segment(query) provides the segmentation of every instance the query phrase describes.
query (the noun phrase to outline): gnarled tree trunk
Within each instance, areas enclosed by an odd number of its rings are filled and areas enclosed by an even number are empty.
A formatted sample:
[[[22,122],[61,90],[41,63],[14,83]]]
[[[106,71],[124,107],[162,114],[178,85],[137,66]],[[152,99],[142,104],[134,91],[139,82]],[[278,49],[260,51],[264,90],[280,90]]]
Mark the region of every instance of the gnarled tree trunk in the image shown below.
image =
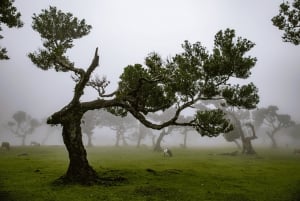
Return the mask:
[[[89,164],[87,158],[87,154],[83,144],[82,137],[82,133],[80,124],[83,113],[81,112],[79,108],[75,107],[65,112],[61,117],[61,123],[63,127],[62,134],[64,143],[68,152],[69,158],[69,165],[66,173],[61,178],[64,183],[78,183],[88,185],[96,182],[98,179],[97,173],[94,170]]]
[[[277,145],[277,143],[274,136],[274,132],[270,133],[271,132],[266,132],[267,136],[271,139],[271,148],[277,149],[275,148],[279,147]]]
[[[165,129],[163,129],[156,141],[154,148],[154,151],[159,151],[157,152],[162,151],[161,142],[164,136],[168,134],[165,132]]]
[[[232,118],[234,121],[234,125],[236,130],[240,133],[241,137],[242,145],[242,154],[250,155],[255,154],[256,154],[255,150],[253,148],[251,141],[257,138],[256,135],[254,127],[251,123],[246,124],[246,126],[250,127],[250,128],[252,131],[252,136],[248,137],[245,134],[242,128],[241,122],[240,121],[236,116],[234,113],[228,112],[227,112]]]
[[[249,137],[246,137],[243,131],[242,131],[241,135],[243,147],[242,152],[244,154],[251,155],[256,154],[255,150],[253,148],[251,141],[257,138],[256,135],[254,127],[252,124],[249,123],[245,125],[249,126],[252,131],[252,133],[253,135]]]

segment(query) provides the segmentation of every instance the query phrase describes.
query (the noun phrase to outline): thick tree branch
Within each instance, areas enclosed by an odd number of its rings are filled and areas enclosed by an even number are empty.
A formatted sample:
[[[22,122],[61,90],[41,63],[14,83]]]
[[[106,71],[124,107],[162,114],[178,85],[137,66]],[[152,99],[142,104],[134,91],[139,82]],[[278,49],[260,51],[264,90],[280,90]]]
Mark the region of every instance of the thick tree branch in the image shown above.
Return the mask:
[[[96,48],[93,60],[86,72],[82,75],[81,76],[78,83],[76,84],[73,98],[71,102],[72,103],[79,103],[79,100],[82,95],[83,95],[83,91],[89,80],[92,73],[99,64],[98,48]]]

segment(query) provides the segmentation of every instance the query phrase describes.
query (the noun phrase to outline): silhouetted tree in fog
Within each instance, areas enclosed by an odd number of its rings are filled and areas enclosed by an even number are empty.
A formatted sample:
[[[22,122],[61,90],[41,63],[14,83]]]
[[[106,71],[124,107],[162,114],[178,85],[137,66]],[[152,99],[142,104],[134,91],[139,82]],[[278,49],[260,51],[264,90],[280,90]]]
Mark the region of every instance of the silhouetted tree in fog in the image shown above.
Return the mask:
[[[299,45],[300,43],[300,0],[295,0],[291,3],[285,0],[281,5],[280,3],[279,13],[278,15],[272,18],[273,25],[284,31],[282,38],[284,42],[289,42],[294,44],[295,45]]]
[[[155,136],[152,131],[152,129],[146,127],[142,124],[141,123],[137,123],[136,131],[133,132],[130,136],[130,140],[138,142],[137,143],[136,147],[140,147],[142,140],[144,140],[148,135],[148,137],[152,137]]]
[[[41,126],[40,125],[39,121],[33,118],[25,112],[23,111],[16,111],[18,112],[14,113],[12,117],[13,121],[9,121],[8,124],[9,127],[13,134],[17,137],[21,138],[22,140],[22,146],[24,146],[25,145],[27,136],[33,134],[33,133],[37,127]]]
[[[145,65],[137,64],[126,66],[120,78],[118,88],[112,93],[106,93],[106,87],[109,83],[105,78],[93,77],[92,74],[99,63],[98,47],[96,49],[91,64],[85,69],[77,67],[67,56],[67,50],[74,46],[73,41],[86,35],[90,32],[91,26],[86,24],[84,20],[77,19],[70,13],[65,13],[51,6],[39,14],[34,14],[32,28],[40,34],[43,41],[43,47],[36,52],[28,54],[31,61],[38,67],[44,70],[54,69],[60,72],[72,72],[75,83],[74,94],[71,101],[64,107],[49,117],[47,124],[61,124],[63,128],[62,134],[65,145],[69,154],[69,166],[67,172],[61,179],[65,182],[72,182],[84,184],[89,184],[99,181],[99,177],[88,161],[86,151],[82,143],[81,119],[86,111],[97,109],[108,109],[113,115],[126,115],[128,111],[137,119],[146,126],[158,130],[171,126],[193,126],[201,135],[212,137],[217,136],[221,133],[229,132],[233,128],[224,116],[224,112],[220,109],[208,111],[197,111],[191,121],[185,122],[177,122],[178,118],[183,111],[204,99],[223,99],[232,104],[242,107],[251,108],[255,107],[258,101],[257,89],[252,83],[248,85],[248,91],[244,92],[239,85],[229,85],[229,78],[247,79],[250,75],[250,70],[256,64],[256,59],[245,55],[255,45],[251,41],[235,36],[235,31],[228,29],[218,32],[215,36],[214,48],[211,54],[198,42],[191,44],[186,40],[182,46],[184,51],[165,61],[156,53],[149,54],[145,59]],[[147,113],[163,112],[172,106],[175,110],[175,114],[164,122],[158,123],[153,122],[146,117]],[[83,102],[81,98],[87,86],[94,88],[98,93],[99,97],[94,100]]]
[[[293,139],[299,142],[300,142],[300,124],[296,124],[292,126],[288,129],[288,135],[292,137]]]
[[[226,111],[227,115],[230,119],[234,126],[234,128],[231,132],[223,134],[225,139],[228,141],[234,141],[239,148],[239,144],[236,140],[240,138],[242,143],[242,154],[251,155],[256,153],[252,145],[252,140],[254,140],[257,138],[255,128],[249,116],[250,112],[246,110],[246,111],[234,108],[230,109],[231,108],[227,108]]]
[[[99,120],[99,111],[97,110],[92,110],[85,113],[83,119],[81,123],[82,132],[86,134],[88,138],[87,146],[93,146],[92,139],[93,133],[94,135],[94,130],[98,125],[100,123]]]
[[[275,134],[277,134],[281,129],[296,125],[295,124],[295,122],[291,120],[291,119],[290,115],[284,114],[278,114],[278,107],[276,106],[270,106],[267,108],[261,108],[255,111],[254,114],[255,123],[257,127],[261,127],[263,126],[267,127],[268,130],[266,132],[267,136],[271,139],[271,147],[273,148],[277,148],[277,143],[275,138]]]
[[[10,28],[14,27],[19,28],[23,26],[23,23],[20,18],[21,16],[20,12],[18,12],[16,7],[13,5],[14,1],[15,0],[1,0],[0,7],[0,31],[2,31],[2,29],[1,25],[4,24],[8,26]],[[7,56],[7,52],[6,48],[2,48],[0,45],[0,60],[6,60],[10,58]],[[2,37],[4,36],[0,35],[0,39],[4,38]]]

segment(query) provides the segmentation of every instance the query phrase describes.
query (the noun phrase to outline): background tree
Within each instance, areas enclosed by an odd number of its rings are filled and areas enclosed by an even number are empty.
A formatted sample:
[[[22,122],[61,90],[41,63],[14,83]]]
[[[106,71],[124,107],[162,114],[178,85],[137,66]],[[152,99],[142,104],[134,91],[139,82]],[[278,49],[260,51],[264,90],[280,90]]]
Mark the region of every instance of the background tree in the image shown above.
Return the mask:
[[[142,124],[138,122],[137,125],[136,131],[134,132],[130,135],[130,139],[137,142],[137,145],[135,145],[139,148],[141,146],[142,140],[146,139],[147,135],[148,136],[152,138],[154,136],[155,138],[155,136],[152,131],[154,130],[151,129],[146,127]]]
[[[98,123],[99,127],[107,127],[116,132],[116,140],[115,145],[116,147],[120,146],[120,142],[122,142],[123,146],[127,146],[128,145],[127,140],[129,137],[125,135],[126,132],[131,131],[137,127],[137,120],[130,115],[124,116],[117,116],[107,111],[103,110],[101,110],[101,111],[98,115]]]
[[[284,1],[281,5],[280,3],[279,13],[278,15],[272,18],[273,25],[284,31],[282,38],[284,42],[289,42],[294,44],[295,45],[299,45],[300,41],[300,0],[295,0],[291,3],[287,2],[289,1]]]
[[[290,127],[289,127],[288,131],[288,135],[292,137],[294,140],[299,142],[300,138],[300,124],[296,124],[294,125]]]
[[[211,110],[213,108],[221,108],[226,114],[230,121],[234,126],[234,128],[231,132],[223,133],[223,136],[227,142],[233,142],[237,145],[238,149],[241,149],[243,154],[251,155],[256,153],[252,145],[252,140],[256,139],[257,138],[253,123],[252,122],[251,111],[234,106],[233,105],[229,106],[221,100],[216,100],[212,101],[206,101],[202,102],[202,104],[197,106],[207,110]],[[242,146],[239,144],[239,140],[241,140]],[[246,90],[248,89],[244,89],[242,90]]]
[[[242,145],[242,154],[251,155],[256,153],[252,145],[252,140],[256,139],[257,138],[255,128],[251,121],[250,115],[250,111],[246,110],[243,110],[235,108],[230,108],[232,109],[226,108],[226,112],[229,118],[230,118],[234,125],[234,130],[228,133],[223,134],[224,137],[227,141],[231,141],[235,142],[239,149],[239,147],[240,147],[237,141],[237,139],[241,139]]]
[[[195,132],[195,129],[192,127],[182,127],[180,130],[182,135],[184,136],[183,138],[183,142],[181,145],[180,143],[180,147],[185,148],[187,148],[187,137],[189,132]]]
[[[38,15],[34,14],[32,28],[40,34],[43,41],[43,48],[28,55],[32,62],[40,68],[44,70],[54,69],[61,72],[72,72],[75,83],[73,99],[63,108],[49,117],[47,124],[61,124],[63,128],[62,134],[69,156],[69,166],[67,172],[61,179],[65,182],[74,182],[84,184],[88,184],[99,181],[99,177],[88,161],[86,151],[82,143],[81,119],[85,112],[96,109],[109,109],[114,115],[125,115],[129,112],[145,126],[159,130],[169,126],[193,126],[201,135],[212,137],[229,131],[233,128],[224,116],[224,112],[219,109],[208,111],[196,111],[193,120],[186,122],[177,122],[181,113],[199,101],[210,99],[224,99],[230,104],[241,107],[254,108],[258,102],[257,88],[252,83],[244,87],[229,84],[230,78],[236,78],[245,79],[249,77],[251,68],[255,66],[256,59],[245,55],[255,45],[251,41],[235,36],[235,31],[228,29],[224,31],[220,31],[216,34],[213,51],[210,55],[200,42],[192,44],[186,40],[182,46],[184,51],[165,61],[156,53],[149,54],[145,60],[145,66],[140,64],[130,65],[124,68],[117,90],[111,93],[106,93],[106,87],[109,83],[105,78],[93,77],[92,73],[99,64],[98,48],[97,47],[91,65],[86,69],[80,68],[70,61],[67,55],[67,50],[73,47],[73,40],[83,37],[90,32],[91,26],[86,24],[84,20],[79,20],[70,13],[64,13],[53,6],[43,11]],[[176,109],[174,116],[162,123],[155,123],[146,117],[148,113],[163,112],[172,106]],[[85,102],[79,101],[88,85],[98,92],[99,98]]]
[[[93,146],[92,141],[92,137],[94,133],[94,129],[98,126],[99,122],[99,117],[98,117],[100,112],[97,110],[93,110],[86,112],[84,115],[81,126],[82,130],[82,132],[86,134],[88,139],[87,146],[89,147]]]
[[[272,105],[267,108],[261,108],[258,110],[254,112],[254,117],[256,126],[258,127],[267,126],[268,130],[266,132],[267,136],[271,139],[271,147],[273,148],[277,148],[277,143],[275,138],[275,134],[277,134],[281,129],[296,125],[294,124],[296,123],[292,121],[290,115],[284,114],[278,114],[278,107],[276,106],[272,106]]]
[[[158,151],[158,152],[163,150],[163,148],[161,146],[161,142],[162,142],[164,137],[167,135],[171,134],[173,131],[178,130],[178,127],[174,126],[169,126],[164,128],[160,131],[159,135],[156,140],[154,147],[154,151]],[[165,113],[158,114],[154,114],[150,115],[150,118],[160,123],[164,122],[173,117],[176,111],[176,109],[174,108],[169,108],[169,109],[164,112]],[[181,115],[179,118],[178,116],[178,122],[181,122],[183,119]],[[187,120],[186,122],[188,122]],[[191,122],[191,119],[190,120]]]
[[[40,126],[40,125],[39,121],[33,118],[25,112],[23,111],[16,111],[18,112],[14,113],[12,117],[13,121],[9,121],[8,124],[8,125],[10,129],[15,135],[16,136],[22,139],[22,146],[25,146],[27,136],[33,134],[33,133],[38,126]]]
[[[10,28],[15,27],[19,28],[23,26],[23,23],[20,18],[21,18],[21,16],[20,12],[18,12],[16,7],[13,4],[14,0],[1,0],[0,7],[0,31],[2,31],[2,24],[4,24],[8,26]],[[0,45],[0,60],[6,60],[10,58],[7,56],[7,52],[6,48],[2,48]],[[4,38],[2,37],[4,36],[0,35],[0,39]]]

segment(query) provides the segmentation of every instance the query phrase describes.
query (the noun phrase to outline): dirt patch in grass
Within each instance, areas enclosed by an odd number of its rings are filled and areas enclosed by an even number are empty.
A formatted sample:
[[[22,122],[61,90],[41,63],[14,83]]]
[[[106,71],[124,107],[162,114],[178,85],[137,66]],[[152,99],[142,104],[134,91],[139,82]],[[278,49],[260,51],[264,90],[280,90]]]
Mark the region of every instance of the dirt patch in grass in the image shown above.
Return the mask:
[[[146,200],[173,200],[173,201],[177,200],[181,200],[185,197],[183,193],[182,193],[176,189],[168,187],[163,187],[148,185],[150,186],[143,186],[137,187],[134,191],[135,194],[139,196],[146,197]]]
[[[169,175],[176,174],[180,174],[184,171],[177,169],[167,169],[162,171],[158,171],[148,168],[147,167],[146,171],[151,174],[159,176]]]

